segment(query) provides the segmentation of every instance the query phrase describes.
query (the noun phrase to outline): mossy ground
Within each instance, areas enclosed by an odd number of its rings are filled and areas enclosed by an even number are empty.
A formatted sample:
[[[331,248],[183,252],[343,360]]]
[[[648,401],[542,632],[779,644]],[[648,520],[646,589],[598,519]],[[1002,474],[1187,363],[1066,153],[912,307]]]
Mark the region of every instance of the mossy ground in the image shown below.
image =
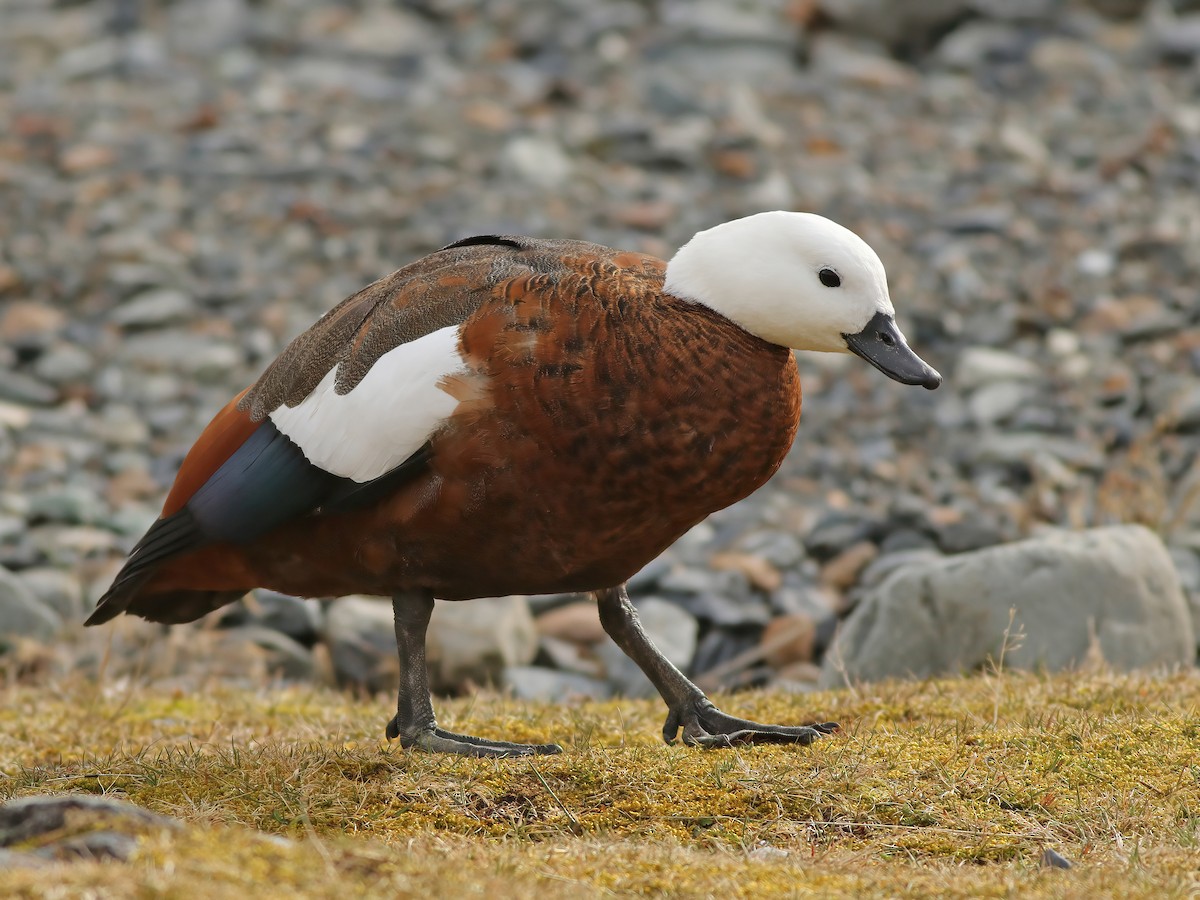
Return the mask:
[[[723,708],[769,721],[837,720],[845,731],[810,748],[763,747],[704,752],[660,743],[661,705],[635,701],[537,707],[492,697],[439,704],[444,724],[495,738],[560,741],[566,753],[532,760],[472,760],[412,754],[381,740],[389,700],[358,701],[321,689],[239,690],[222,687],[191,693],[79,683],[5,687],[0,715],[0,793],[5,797],[73,791],[119,796],[190,823],[179,833],[148,834],[132,863],[79,863],[38,870],[0,872],[0,896],[506,896],[571,897],[630,893],[733,897],[1185,897],[1200,892],[1200,677],[1123,676],[1094,672],[1050,677],[1017,674],[878,686],[815,695],[745,694],[719,699]],[[1070,871],[1038,866],[1045,847],[1073,861]]]

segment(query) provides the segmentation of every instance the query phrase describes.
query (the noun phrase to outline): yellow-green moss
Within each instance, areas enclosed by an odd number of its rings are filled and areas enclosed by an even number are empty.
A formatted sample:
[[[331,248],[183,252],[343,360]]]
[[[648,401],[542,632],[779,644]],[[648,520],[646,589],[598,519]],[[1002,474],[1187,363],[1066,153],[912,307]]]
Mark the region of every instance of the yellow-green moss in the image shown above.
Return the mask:
[[[636,893],[685,896],[1032,897],[1184,897],[1200,887],[1200,679],[1186,675],[1159,678],[1091,673],[1048,678],[1017,674],[925,683],[899,683],[804,697],[761,693],[723,699],[726,708],[768,721],[839,720],[845,730],[809,749],[768,747],[708,752],[661,745],[657,738],[663,711],[657,703],[624,701],[568,707],[527,705],[489,696],[440,705],[447,725],[487,736],[563,743],[564,755],[530,760],[469,760],[411,754],[381,740],[388,700],[356,701],[324,690],[210,690],[183,695],[135,686],[10,687],[0,710],[0,797],[80,790],[115,795],[192,823],[181,833],[149,836],[132,864],[86,864],[0,873],[0,893],[40,897],[51,883],[61,897],[101,893],[188,897],[199,883],[209,896],[444,894],[557,897]],[[1037,862],[1047,846],[1076,863],[1070,871],[1040,869]]]

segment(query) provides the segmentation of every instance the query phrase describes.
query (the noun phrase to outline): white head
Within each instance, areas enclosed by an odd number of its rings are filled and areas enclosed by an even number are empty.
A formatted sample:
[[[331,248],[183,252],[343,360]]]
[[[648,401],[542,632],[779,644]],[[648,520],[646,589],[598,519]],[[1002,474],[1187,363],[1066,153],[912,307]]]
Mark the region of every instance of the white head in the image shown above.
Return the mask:
[[[895,323],[884,267],[875,251],[853,232],[817,214],[776,210],[734,220],[698,233],[669,261],[664,288],[668,293],[706,305],[768,342],[798,350],[857,353],[895,379],[935,388],[941,377],[911,352]],[[901,349],[910,359],[899,359]]]

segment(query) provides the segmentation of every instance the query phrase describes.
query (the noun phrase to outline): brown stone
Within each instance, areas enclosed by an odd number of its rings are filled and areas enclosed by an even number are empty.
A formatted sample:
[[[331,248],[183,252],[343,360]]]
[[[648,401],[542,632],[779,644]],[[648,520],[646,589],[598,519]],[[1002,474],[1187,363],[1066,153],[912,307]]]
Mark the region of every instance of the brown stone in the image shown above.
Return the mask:
[[[67,174],[80,174],[108,167],[115,161],[116,157],[115,151],[110,147],[92,144],[80,144],[67,148],[61,155],[59,159],[59,165]]]
[[[777,590],[782,584],[783,578],[780,572],[765,558],[746,553],[734,552],[726,552],[713,555],[710,559],[710,567],[716,570],[729,570],[741,572],[754,586],[766,591]]]
[[[763,657],[771,667],[777,670],[796,663],[812,661],[813,657],[816,630],[814,621],[808,615],[797,613],[777,617],[767,624],[760,641]]]
[[[870,541],[862,541],[849,547],[825,564],[821,571],[821,582],[835,589],[844,591],[855,584],[862,569],[878,555],[878,547]]]
[[[41,335],[57,331],[65,324],[66,318],[62,311],[46,303],[19,301],[6,304],[0,319],[0,339],[9,342],[33,335]]]
[[[536,618],[535,625],[540,635],[579,644],[589,644],[599,642],[605,638],[605,633],[600,623],[597,606],[593,601],[588,600],[573,603],[547,611]]]

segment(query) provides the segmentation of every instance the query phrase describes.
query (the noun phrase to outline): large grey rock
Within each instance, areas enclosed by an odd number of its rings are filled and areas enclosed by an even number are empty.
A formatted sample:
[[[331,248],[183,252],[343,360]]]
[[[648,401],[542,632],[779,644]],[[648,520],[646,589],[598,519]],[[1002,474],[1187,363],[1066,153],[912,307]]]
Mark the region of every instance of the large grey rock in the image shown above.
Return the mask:
[[[61,619],[55,611],[40,601],[28,585],[7,569],[0,567],[0,650],[6,649],[16,638],[27,637],[47,641],[61,628]]]
[[[505,667],[527,665],[537,653],[538,635],[526,598],[521,595],[497,598],[485,598],[464,602],[436,602],[427,635],[427,650],[431,682],[436,690],[452,690],[468,682],[481,683],[498,682]]]
[[[821,680],[829,688],[846,680],[873,680],[891,677],[922,677],[975,670],[1002,656],[1005,668],[1062,670],[1086,661],[1094,638],[1105,661],[1122,670],[1157,665],[1190,665],[1196,653],[1192,625],[1178,575],[1161,540],[1146,528],[1131,525],[1100,528],[1082,532],[1050,532],[1041,537],[935,561],[914,563],[895,572],[858,604],[826,654]]]

